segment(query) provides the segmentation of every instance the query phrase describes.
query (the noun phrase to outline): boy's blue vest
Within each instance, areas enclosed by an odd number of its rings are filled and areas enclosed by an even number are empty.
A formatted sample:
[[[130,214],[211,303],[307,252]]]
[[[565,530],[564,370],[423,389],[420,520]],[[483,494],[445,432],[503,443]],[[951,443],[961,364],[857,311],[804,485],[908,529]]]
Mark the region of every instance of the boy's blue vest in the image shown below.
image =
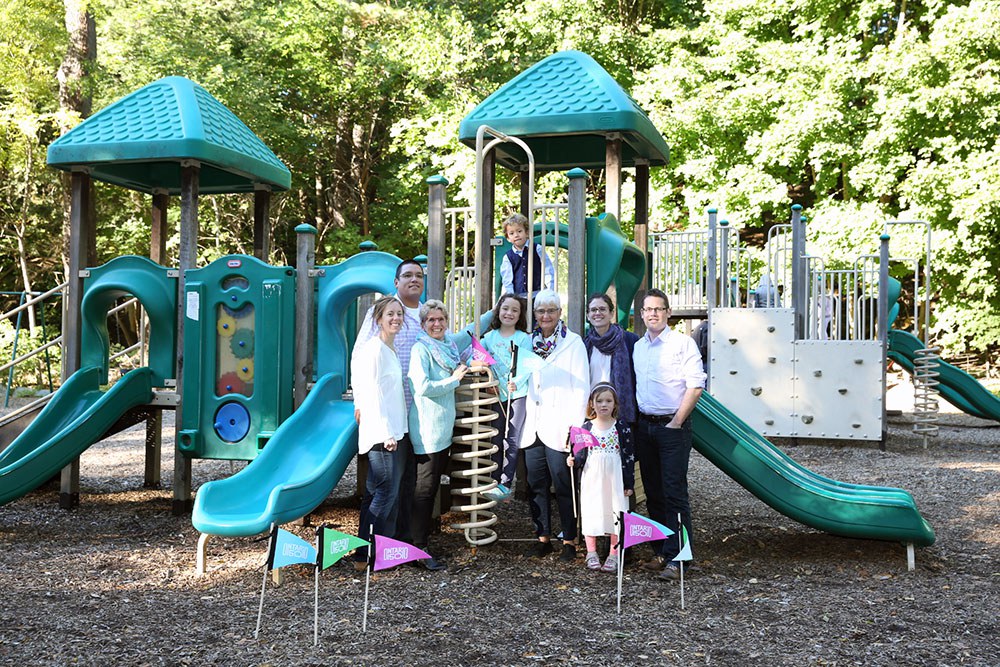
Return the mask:
[[[529,291],[527,287],[528,275],[528,264],[516,250],[512,247],[506,254],[512,268],[514,293],[519,294],[525,294]],[[541,290],[543,269],[541,260],[533,243],[527,243],[524,248],[533,261],[533,292]]]

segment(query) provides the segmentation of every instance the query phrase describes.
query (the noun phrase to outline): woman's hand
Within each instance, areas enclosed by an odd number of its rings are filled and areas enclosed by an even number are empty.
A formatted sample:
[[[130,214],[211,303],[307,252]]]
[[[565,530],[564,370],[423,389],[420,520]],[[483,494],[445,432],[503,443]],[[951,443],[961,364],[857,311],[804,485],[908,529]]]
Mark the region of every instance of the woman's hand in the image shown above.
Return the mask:
[[[395,451],[397,447],[397,442],[395,438],[389,438],[384,441],[384,449],[389,452]]]
[[[517,386],[515,382],[511,381],[509,381],[507,387],[509,392],[513,393],[517,390]]]
[[[463,364],[459,364],[453,372],[451,377],[455,380],[461,381],[467,373],[470,368]]]
[[[628,497],[632,496],[634,492],[633,489],[626,489],[624,490],[624,494],[627,498]]]
[[[575,458],[572,454],[567,457],[567,466],[571,468],[573,468],[575,464]]]

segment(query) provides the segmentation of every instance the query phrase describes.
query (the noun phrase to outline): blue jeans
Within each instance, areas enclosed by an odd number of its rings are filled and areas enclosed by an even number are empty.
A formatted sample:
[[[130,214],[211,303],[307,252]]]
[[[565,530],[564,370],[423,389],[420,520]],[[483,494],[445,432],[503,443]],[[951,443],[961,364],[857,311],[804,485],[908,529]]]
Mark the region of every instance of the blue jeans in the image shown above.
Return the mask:
[[[491,474],[494,480],[507,486],[511,486],[516,472],[519,448],[519,442],[526,416],[526,397],[513,398],[510,403],[509,427],[502,411],[498,410],[499,416],[494,425],[498,432],[492,439],[492,444],[498,447],[498,451],[492,455],[492,459],[499,467]]]
[[[574,516],[574,501],[570,476],[571,470],[567,465],[568,452],[552,450],[536,439],[535,443],[524,450],[531,515],[538,537],[551,536],[551,501],[550,486],[554,487],[563,533],[562,539],[567,542],[574,541],[577,536],[577,520]]]
[[[385,450],[382,443],[376,444],[368,453],[368,470],[365,493],[361,504],[358,535],[361,539],[371,542],[374,534],[395,538],[397,534],[397,517],[400,486],[404,471],[408,451],[412,453],[412,447],[405,435],[397,444],[397,448],[391,452]],[[355,560],[364,560],[368,558],[367,549],[357,549]]]
[[[669,560],[675,557],[679,550],[679,538],[678,513],[690,539],[693,534],[692,529],[687,477],[692,441],[690,419],[679,429],[668,428],[663,424],[649,422],[640,415],[634,431],[636,453],[646,497],[647,511],[650,518],[665,525],[678,534],[665,540],[654,541],[650,543],[655,553]]]

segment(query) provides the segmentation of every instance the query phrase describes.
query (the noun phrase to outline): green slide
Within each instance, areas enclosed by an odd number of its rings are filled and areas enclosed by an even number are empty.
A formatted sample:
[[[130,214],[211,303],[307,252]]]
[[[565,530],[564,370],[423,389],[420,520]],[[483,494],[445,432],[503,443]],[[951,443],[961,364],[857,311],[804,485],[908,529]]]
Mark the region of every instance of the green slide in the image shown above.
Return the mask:
[[[102,370],[94,365],[79,370],[66,381],[38,416],[0,455],[0,504],[4,504],[25,495],[49,479],[105,434],[123,414],[132,408],[149,403],[153,397],[152,385],[153,373],[149,367],[138,368],[126,374],[107,390],[103,392],[100,386]]]
[[[944,361],[939,361],[938,373],[940,383],[937,388],[940,394],[948,401],[966,413],[980,418],[1000,421],[1000,400],[973,377],[960,369]],[[909,373],[913,373],[916,351],[925,348],[922,340],[910,333],[892,328],[889,332],[889,345],[888,356],[902,367]]]
[[[931,546],[935,538],[933,529],[921,516],[911,495],[902,489],[844,483],[823,477],[798,464],[728,410],[716,399],[704,392],[692,417],[694,447],[710,461],[746,489],[777,511],[803,524],[840,536],[903,542],[921,546]]]
[[[202,533],[227,536],[251,536],[268,530],[272,523],[282,524],[302,517],[319,505],[331,492],[358,451],[353,401],[342,401],[343,376],[330,373],[322,377],[311,390],[303,404],[279,427],[260,454],[245,468],[231,477],[206,483],[197,492],[191,523]]]

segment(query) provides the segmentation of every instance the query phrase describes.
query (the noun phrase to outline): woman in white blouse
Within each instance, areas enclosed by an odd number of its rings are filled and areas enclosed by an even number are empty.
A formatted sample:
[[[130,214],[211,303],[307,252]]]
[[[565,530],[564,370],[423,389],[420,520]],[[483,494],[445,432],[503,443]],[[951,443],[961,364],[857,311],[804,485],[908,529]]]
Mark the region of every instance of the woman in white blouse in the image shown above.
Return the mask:
[[[368,470],[365,493],[360,509],[359,538],[372,541],[372,532],[389,537],[395,537],[399,489],[410,444],[407,434],[408,428],[401,366],[393,346],[396,335],[401,329],[404,319],[403,305],[394,295],[379,299],[374,305],[372,318],[378,328],[378,335],[367,341],[352,357],[352,383],[356,408],[360,410],[359,435],[359,453],[368,455]],[[359,549],[354,558],[362,566],[367,560],[367,550]]]

